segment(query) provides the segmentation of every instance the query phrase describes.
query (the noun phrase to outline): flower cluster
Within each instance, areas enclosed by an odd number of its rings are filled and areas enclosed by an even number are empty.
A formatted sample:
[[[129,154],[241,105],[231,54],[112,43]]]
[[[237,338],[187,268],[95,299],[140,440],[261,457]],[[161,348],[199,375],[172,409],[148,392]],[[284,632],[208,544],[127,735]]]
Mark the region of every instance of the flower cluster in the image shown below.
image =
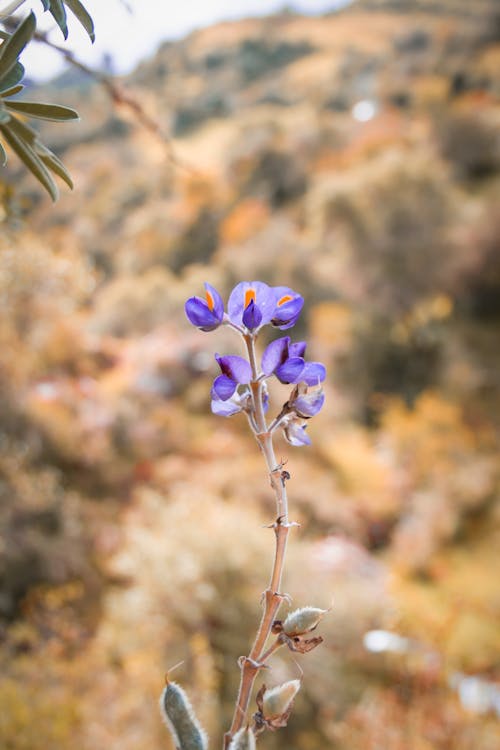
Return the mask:
[[[311,444],[306,431],[306,420],[317,414],[323,406],[324,396],[321,386],[326,376],[325,366],[318,362],[305,362],[306,342],[292,342],[288,335],[275,339],[264,349],[259,366],[255,352],[255,338],[266,324],[283,331],[293,327],[299,317],[304,301],[298,293],[287,287],[271,287],[260,281],[238,283],[230,294],[226,311],[221,295],[209,284],[205,283],[205,298],[191,297],[185,304],[186,315],[191,323],[203,331],[212,331],[222,325],[229,326],[240,334],[246,344],[247,358],[236,355],[214,355],[221,371],[212,384],[212,413],[228,417],[240,412],[245,412],[255,433],[267,430],[262,417],[268,410],[267,379],[274,377],[284,384],[293,384],[291,395],[269,427],[269,431],[281,427],[287,440],[297,446]]]

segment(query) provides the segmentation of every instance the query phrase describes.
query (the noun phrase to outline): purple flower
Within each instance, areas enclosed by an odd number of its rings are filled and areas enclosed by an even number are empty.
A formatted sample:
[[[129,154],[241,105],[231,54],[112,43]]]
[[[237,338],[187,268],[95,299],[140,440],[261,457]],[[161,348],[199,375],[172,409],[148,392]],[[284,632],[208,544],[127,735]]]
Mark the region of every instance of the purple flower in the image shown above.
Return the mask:
[[[265,283],[257,281],[251,282],[240,282],[231,292],[228,303],[228,316],[231,322],[238,326],[244,325],[250,330],[254,330],[260,326],[270,322],[276,308],[276,295],[274,290]]]
[[[236,390],[229,399],[223,400],[212,390],[211,410],[215,415],[229,417],[234,415],[243,411],[248,411],[251,407],[251,394],[249,389],[244,389],[240,395]],[[268,412],[269,402],[269,397],[264,384],[262,396],[264,413]]]
[[[221,356],[216,354],[215,357],[221,369],[221,373],[214,381],[212,388],[212,396],[223,401],[229,400],[235,392],[239,384],[248,384],[252,377],[252,371],[249,362],[243,358],[235,355]]]
[[[320,411],[323,406],[325,398],[324,393],[320,387],[310,391],[305,383],[301,381],[295,389],[289,402],[289,407],[298,416],[305,419],[313,417]]]
[[[283,384],[303,382],[310,386],[317,385],[325,380],[326,374],[326,368],[320,363],[315,362],[305,363],[303,356],[306,348],[306,342],[291,343],[290,337],[286,336],[269,343],[262,356],[262,370],[267,377],[274,373]]]
[[[222,298],[216,290],[209,284],[205,282],[205,300],[199,297],[192,297],[187,300],[185,304],[185,313],[190,322],[201,330],[207,332],[214,330],[223,323],[224,311],[224,306]]]
[[[296,418],[292,418],[285,424],[283,432],[286,439],[291,445],[298,447],[311,444],[311,441],[306,432],[306,425],[299,422]]]
[[[270,343],[263,352],[262,361],[262,370],[267,377],[274,373],[282,383],[296,383],[300,381],[300,376],[304,368],[305,363],[302,354],[305,350],[305,344],[291,344],[291,337],[285,336]]]
[[[211,407],[212,413],[220,416],[229,417],[242,411],[243,411],[245,402],[249,395],[241,396],[235,392],[229,399],[223,400],[218,397],[216,393],[212,393]]]
[[[306,362],[301,375],[301,381],[306,383],[309,386],[313,386],[318,385],[324,381],[326,377],[326,368],[322,363],[316,362]]]
[[[288,329],[294,325],[298,319],[304,303],[303,297],[288,287],[274,287],[273,290],[276,296],[276,306],[271,319],[271,324],[276,327],[282,330]]]

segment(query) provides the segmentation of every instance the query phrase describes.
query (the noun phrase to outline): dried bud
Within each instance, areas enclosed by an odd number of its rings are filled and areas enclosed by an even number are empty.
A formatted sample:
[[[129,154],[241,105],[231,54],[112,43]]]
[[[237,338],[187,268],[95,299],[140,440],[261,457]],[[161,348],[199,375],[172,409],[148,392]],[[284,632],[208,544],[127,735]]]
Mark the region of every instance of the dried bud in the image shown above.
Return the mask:
[[[289,714],[294,698],[301,686],[300,680],[296,679],[287,682],[265,691],[262,698],[262,712],[263,716],[266,721],[272,721],[278,719],[283,716]]]
[[[253,732],[250,728],[242,728],[234,735],[229,746],[229,750],[256,750],[256,743],[255,736]]]
[[[174,682],[169,682],[163,691],[160,700],[160,709],[163,717],[173,737],[177,750],[207,750],[208,742],[204,731],[196,718],[189,700],[183,689]]]
[[[287,635],[291,637],[299,636],[308,633],[315,629],[320,621],[328,610],[321,609],[308,606],[292,611],[286,618],[283,623],[283,632]]]

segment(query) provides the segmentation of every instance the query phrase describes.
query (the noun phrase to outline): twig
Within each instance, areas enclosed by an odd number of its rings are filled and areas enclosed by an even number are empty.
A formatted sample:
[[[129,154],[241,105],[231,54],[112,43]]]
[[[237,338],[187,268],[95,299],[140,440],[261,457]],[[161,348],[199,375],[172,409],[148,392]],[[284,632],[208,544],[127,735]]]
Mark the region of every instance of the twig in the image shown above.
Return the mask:
[[[45,32],[36,31],[33,39],[45,45],[61,54],[65,60],[75,67],[88,75],[98,82],[106,91],[115,105],[127,108],[134,114],[136,120],[149,132],[159,139],[167,149],[169,160],[174,166],[198,175],[201,173],[195,167],[176,155],[170,136],[163,131],[159,123],[148,114],[137,100],[123,89],[118,83],[109,76],[90,67],[76,58],[73,52],[49,40]]]
[[[1,9],[0,7],[0,20],[6,18],[14,13],[26,0],[13,0]]]

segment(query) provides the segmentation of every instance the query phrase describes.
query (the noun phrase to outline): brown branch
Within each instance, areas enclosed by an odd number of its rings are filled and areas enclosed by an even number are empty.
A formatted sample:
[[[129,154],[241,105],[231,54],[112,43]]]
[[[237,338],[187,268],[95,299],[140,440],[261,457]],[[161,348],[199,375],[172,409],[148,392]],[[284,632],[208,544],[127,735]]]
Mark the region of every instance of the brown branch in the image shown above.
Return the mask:
[[[118,106],[122,106],[130,110],[134,115],[136,121],[149,132],[161,141],[167,149],[169,161],[176,167],[186,170],[195,174],[199,174],[199,170],[176,155],[171,138],[161,127],[159,123],[146,112],[138,100],[125,91],[121,85],[111,77],[90,67],[76,58],[73,52],[49,40],[46,33],[37,31],[34,36],[35,40],[58,52],[68,62],[74,67],[87,74],[95,80],[105,89],[113,103]]]
[[[254,341],[253,335],[245,335],[244,337],[252,370],[252,380],[250,384],[253,400],[255,416],[258,429],[257,438],[268,468],[271,485],[275,493],[277,517],[273,527],[275,534],[275,554],[269,584],[264,594],[264,608],[256,637],[249,655],[240,659],[240,667],[241,671],[240,684],[231,726],[229,730],[224,736],[223,749],[227,749],[232,737],[244,724],[254,683],[259,671],[265,666],[265,662],[278,647],[275,643],[266,650],[264,650],[279,608],[282,602],[286,597],[280,592],[288,533],[291,525],[288,520],[288,506],[285,482],[282,476],[282,464],[278,465],[274,452],[273,437],[267,427],[263,408],[262,391],[262,383],[258,378]]]

